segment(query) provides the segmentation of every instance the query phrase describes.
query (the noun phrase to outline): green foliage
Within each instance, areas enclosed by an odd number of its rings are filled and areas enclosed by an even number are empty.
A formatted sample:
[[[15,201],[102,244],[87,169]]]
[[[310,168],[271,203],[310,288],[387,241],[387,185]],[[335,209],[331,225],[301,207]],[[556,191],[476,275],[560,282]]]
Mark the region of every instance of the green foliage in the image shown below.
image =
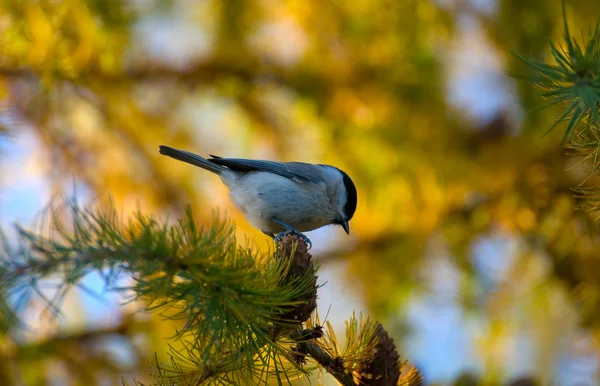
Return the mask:
[[[183,327],[177,334],[185,349],[185,353],[173,351],[173,361],[167,373],[172,377],[183,377],[193,385],[200,379],[233,384],[251,384],[256,377],[265,381],[272,376],[289,377],[291,373],[288,349],[274,339],[272,332],[275,326],[287,327],[295,325],[293,321],[282,320],[279,316],[298,303],[297,299],[314,291],[314,272],[310,269],[305,276],[284,280],[291,260],[268,258],[247,248],[237,247],[232,225],[216,216],[209,227],[198,227],[189,210],[184,219],[172,225],[161,224],[154,218],[138,213],[123,226],[114,208],[106,210],[83,209],[71,201],[66,208],[70,221],[63,220],[65,212],[54,209],[50,212],[47,236],[19,227],[19,247],[13,250],[4,236],[2,244],[4,253],[0,256],[0,292],[9,294],[14,303],[12,308],[3,300],[1,316],[4,333],[10,327],[16,327],[16,316],[32,295],[37,295],[54,314],[59,314],[61,301],[72,286],[79,286],[83,277],[95,271],[103,277],[107,290],[132,292],[132,300],[142,300],[149,310],[157,310],[163,318],[184,322]],[[40,288],[50,277],[59,282],[51,299]],[[135,283],[125,288],[117,287],[117,281],[123,273],[131,274]]]
[[[322,344],[324,349],[328,352],[332,353],[334,357],[343,358],[344,362],[348,368],[355,369],[365,356],[367,356],[375,350],[377,341],[372,339],[377,323],[368,317],[364,317],[361,315],[357,318],[353,313],[352,317],[345,323],[345,328],[346,344],[343,348],[339,347],[339,341],[330,322],[326,322],[326,327],[324,337]],[[317,316],[317,320],[312,322],[317,327],[320,323]]]
[[[61,301],[72,286],[80,286],[83,278],[93,271],[102,275],[107,290],[133,293],[131,300],[144,302],[147,311],[156,311],[162,318],[184,322],[182,329],[175,334],[178,345],[170,345],[170,363],[165,364],[156,359],[154,378],[157,385],[247,385],[268,384],[272,379],[281,385],[308,373],[315,365],[307,366],[307,356],[323,367],[344,385],[355,386],[354,375],[361,376],[359,363],[375,372],[369,376],[399,378],[399,364],[395,346],[381,325],[376,325],[368,318],[364,321],[353,316],[347,324],[345,349],[340,350],[333,330],[329,324],[327,337],[322,340],[322,327],[308,322],[309,329],[301,330],[302,320],[287,320],[282,317],[315,296],[316,269],[305,247],[299,248],[295,237],[285,238],[277,256],[267,257],[237,246],[233,234],[233,226],[215,216],[209,228],[197,227],[189,209],[185,218],[172,225],[162,224],[154,218],[138,213],[124,225],[110,205],[108,210],[82,209],[73,201],[61,210],[51,208],[46,235],[18,227],[19,247],[13,250],[4,236],[2,245],[5,251],[0,257],[0,291],[11,294],[12,306],[8,300],[0,309],[4,331],[19,328],[15,321],[21,307],[29,302],[32,295],[36,294],[56,316],[60,314]],[[389,365],[373,363],[377,360],[378,345],[384,345],[392,354]],[[41,287],[52,277],[58,282],[54,296],[48,299]],[[118,288],[117,281],[125,273],[133,277],[133,285]],[[291,256],[280,255],[291,248]],[[377,372],[378,367],[386,370],[382,375]]]
[[[591,168],[588,177],[595,175],[600,165],[600,112],[599,108],[600,98],[600,21],[596,25],[586,42],[579,43],[572,37],[567,22],[566,10],[563,2],[563,16],[564,32],[563,41],[560,46],[550,41],[550,52],[554,62],[550,63],[520,56],[518,57],[536,71],[537,75],[529,78],[540,92],[540,96],[548,101],[539,108],[544,109],[559,105],[563,110],[560,116],[548,130],[549,133],[559,125],[566,122],[566,128],[562,140],[562,144],[568,151],[572,155],[580,157],[585,161],[591,162]],[[600,210],[600,191],[593,187],[582,187],[575,189],[583,207],[592,212]]]

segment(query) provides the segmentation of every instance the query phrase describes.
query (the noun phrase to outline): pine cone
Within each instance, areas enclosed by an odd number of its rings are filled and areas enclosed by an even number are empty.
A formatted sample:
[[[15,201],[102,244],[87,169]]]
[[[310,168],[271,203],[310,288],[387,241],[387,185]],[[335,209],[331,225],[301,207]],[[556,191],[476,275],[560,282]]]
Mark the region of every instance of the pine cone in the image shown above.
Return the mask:
[[[295,244],[297,244],[287,276],[283,278],[282,282],[286,282],[292,279],[304,276],[308,272],[313,270],[312,256],[308,251],[308,246],[305,241],[295,235],[287,235],[280,240],[278,247],[278,252],[274,255],[279,259],[288,259],[290,256]],[[317,300],[317,275],[312,278],[314,290],[308,294],[295,300],[305,302],[295,306],[279,317],[287,322],[300,324],[309,319],[312,313],[317,307],[316,298]]]
[[[377,339],[377,343],[375,348],[370,356],[362,360],[355,372],[355,376],[358,378],[360,386],[396,386],[398,382],[400,371],[399,355],[397,353],[395,344],[381,324],[377,324],[371,340]]]

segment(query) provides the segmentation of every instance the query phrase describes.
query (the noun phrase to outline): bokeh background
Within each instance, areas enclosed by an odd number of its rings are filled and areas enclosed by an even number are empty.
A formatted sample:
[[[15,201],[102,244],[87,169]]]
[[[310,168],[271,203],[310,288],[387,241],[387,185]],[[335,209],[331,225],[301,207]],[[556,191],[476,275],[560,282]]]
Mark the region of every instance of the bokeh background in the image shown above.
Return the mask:
[[[124,218],[138,208],[161,218],[178,218],[189,204],[199,219],[208,223],[216,209],[236,222],[239,242],[268,250],[272,241],[250,226],[232,205],[217,177],[157,154],[162,143],[203,154],[333,164],[347,171],[358,185],[359,203],[348,237],[338,226],[309,232],[320,265],[319,313],[339,329],[354,310],[380,320],[398,344],[401,357],[417,365],[430,385],[547,385],[580,386],[600,384],[600,276],[598,227],[594,219],[579,210],[570,190],[585,177],[586,164],[563,154],[560,132],[543,135],[559,111],[535,111],[541,102],[531,84],[506,74],[532,74],[512,53],[546,60],[549,39],[559,42],[563,31],[560,0],[181,0],[177,1],[49,0],[1,0],[0,15],[0,221],[6,230],[15,222],[33,227],[51,198],[74,194],[81,202],[99,205],[110,194]],[[92,275],[63,301],[64,314],[56,319],[35,301],[22,310],[28,326],[0,339],[0,385],[111,385],[135,378],[148,383],[155,354],[164,361],[175,325],[103,291],[101,278]],[[599,16],[597,0],[565,0],[572,34],[585,37]],[[310,382],[334,384],[325,375]]]

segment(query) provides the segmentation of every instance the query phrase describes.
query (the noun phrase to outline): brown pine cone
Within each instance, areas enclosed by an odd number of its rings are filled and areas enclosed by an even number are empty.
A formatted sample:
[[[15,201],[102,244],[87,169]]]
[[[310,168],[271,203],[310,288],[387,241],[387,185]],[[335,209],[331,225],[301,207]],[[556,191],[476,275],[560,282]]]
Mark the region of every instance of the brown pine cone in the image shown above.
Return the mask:
[[[396,386],[398,382],[400,371],[399,355],[397,353],[395,344],[381,324],[377,324],[371,340],[377,339],[377,344],[371,355],[361,361],[354,374],[358,379],[359,385],[372,386]]]
[[[304,276],[309,271],[313,270],[312,256],[308,251],[308,246],[305,241],[295,235],[287,235],[280,240],[277,253],[274,255],[279,259],[287,259],[289,258],[295,244],[297,244],[287,276],[282,279],[284,283],[292,279]],[[300,324],[309,319],[312,313],[317,307],[316,298],[317,300],[317,276],[315,275],[312,280],[314,289],[307,295],[295,300],[304,302],[293,307],[288,311],[280,316],[281,319],[288,323]]]

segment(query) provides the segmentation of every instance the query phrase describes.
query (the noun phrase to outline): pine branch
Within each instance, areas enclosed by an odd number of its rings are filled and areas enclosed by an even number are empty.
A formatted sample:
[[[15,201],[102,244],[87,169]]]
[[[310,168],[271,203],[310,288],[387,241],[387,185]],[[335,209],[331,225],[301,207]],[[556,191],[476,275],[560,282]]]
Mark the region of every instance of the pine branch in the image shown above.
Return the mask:
[[[561,113],[546,133],[550,132],[560,125],[566,122],[566,127],[561,144],[567,149],[568,154],[590,161],[591,166],[588,177],[579,185],[583,184],[592,176],[597,176],[600,170],[600,28],[600,20],[596,25],[589,38],[580,45],[572,36],[568,27],[565,2],[563,1],[563,13],[564,35],[562,45],[550,42],[551,64],[517,55],[517,57],[535,71],[536,75],[527,77],[540,92],[540,96],[548,102],[539,108],[544,109],[557,106],[563,108]],[[575,191],[581,207],[589,212],[600,211],[600,193],[597,189],[576,187]]]
[[[314,329],[308,329],[306,330],[297,330],[290,334],[290,338],[297,342],[298,345],[297,352],[302,353],[299,355],[307,355],[314,359],[317,363],[333,376],[344,386],[357,386],[352,375],[346,372],[342,360],[338,357],[334,357],[323,349],[316,343],[311,340],[323,336],[321,331]]]
[[[19,227],[18,235],[21,246],[15,249],[10,246],[6,237],[2,238],[3,253],[0,257],[0,293],[9,293],[18,299],[13,305],[1,304],[2,320],[6,328],[14,326],[15,316],[28,302],[31,296],[36,295],[55,313],[60,313],[60,303],[69,289],[78,285],[83,277],[93,271],[98,272],[104,279],[107,289],[115,291],[132,291],[135,298],[146,303],[149,310],[157,310],[166,318],[186,321],[185,328],[177,333],[181,337],[189,337],[197,349],[199,357],[204,363],[209,358],[228,357],[225,353],[245,348],[235,364],[239,368],[253,369],[257,349],[267,346],[274,352],[282,351],[267,333],[277,326],[282,328],[302,321],[289,321],[282,317],[308,296],[316,295],[313,268],[307,271],[306,275],[287,276],[290,266],[290,259],[274,259],[237,246],[233,234],[233,226],[216,218],[208,229],[198,228],[189,211],[186,218],[173,225],[159,224],[155,219],[138,214],[125,225],[121,224],[113,209],[103,212],[90,209],[82,210],[72,202],[64,208],[71,221],[66,226],[62,213],[55,209],[50,211],[49,234],[45,236]],[[39,289],[40,282],[50,277],[59,278],[55,296],[48,298]],[[135,282],[130,288],[117,288],[117,280],[123,272],[134,276]]]
[[[339,349],[336,337],[329,323],[327,332],[308,320],[317,306],[316,267],[304,241],[295,236],[284,237],[274,255],[262,255],[236,245],[232,226],[215,218],[210,227],[198,228],[188,210],[187,217],[173,225],[161,224],[152,218],[138,214],[124,226],[113,209],[103,212],[80,208],[71,202],[62,211],[52,209],[46,235],[19,227],[19,248],[12,248],[5,237],[1,238],[3,252],[0,256],[0,294],[11,294],[3,299],[18,299],[13,303],[0,301],[0,317],[6,328],[14,327],[16,316],[32,294],[37,294],[53,312],[60,313],[60,303],[68,289],[78,284],[84,276],[95,270],[104,278],[107,289],[117,291],[129,290],[151,310],[157,310],[166,319],[186,320],[185,328],[175,335],[183,343],[184,353],[172,348],[170,365],[156,363],[156,380],[158,385],[235,385],[267,383],[275,378],[279,384],[288,383],[295,377],[306,374],[304,359],[310,359],[331,374],[344,386],[396,386],[401,368],[395,346],[381,325],[353,317],[347,324],[347,339],[343,350]],[[61,279],[54,297],[48,299],[39,289],[40,282],[52,277]],[[122,272],[132,275],[135,281],[130,288],[115,287]],[[411,380],[403,383],[410,386],[420,384]],[[68,226],[64,220],[65,216],[71,220]]]
[[[298,355],[304,358],[308,355],[318,363],[322,367],[339,381],[344,386],[357,386],[351,374],[345,372],[341,359],[333,357],[323,349],[316,343],[312,341],[318,334],[315,330],[311,329],[302,330],[298,329],[289,334],[289,338],[297,343],[297,347],[294,352]],[[202,384],[218,374],[212,369],[205,369],[201,374],[193,380],[190,384],[202,385]],[[163,379],[168,378],[163,376]]]

